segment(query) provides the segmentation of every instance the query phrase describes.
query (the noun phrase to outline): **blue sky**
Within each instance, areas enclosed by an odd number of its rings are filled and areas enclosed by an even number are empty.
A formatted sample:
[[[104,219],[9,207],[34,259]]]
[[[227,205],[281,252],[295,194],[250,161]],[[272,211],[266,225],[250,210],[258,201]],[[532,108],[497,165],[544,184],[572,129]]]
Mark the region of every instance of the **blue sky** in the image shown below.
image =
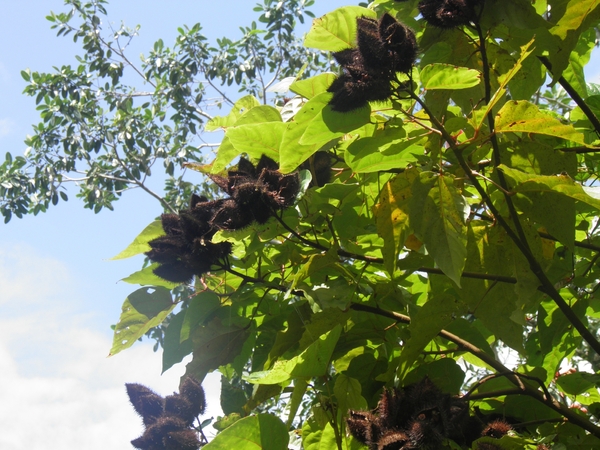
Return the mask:
[[[49,448],[99,450],[131,449],[130,441],[142,432],[141,422],[130,407],[123,386],[124,382],[140,382],[165,395],[176,389],[184,365],[177,365],[161,377],[161,353],[153,353],[151,343],[136,343],[131,349],[107,359],[112,339],[110,325],[117,322],[124,298],[137,287],[118,281],[141,267],[142,258],[110,262],[160,211],[159,205],[143,192],[131,191],[115,204],[115,212],[104,211],[97,215],[83,208],[71,191],[70,199],[36,217],[15,218],[7,225],[0,225],[0,424],[0,447],[4,450],[39,450]],[[48,71],[54,66],[72,63],[81,49],[68,38],[57,38],[44,17],[52,10],[57,12],[66,10],[62,0],[3,1],[4,20],[0,36],[0,151],[21,154],[26,149],[22,141],[38,118],[33,99],[22,95],[25,83],[19,74],[21,70]],[[238,27],[247,24],[256,17],[252,9],[254,1],[230,0],[225,3],[205,0],[161,2],[150,0],[114,0],[107,7],[110,21],[118,27],[122,20],[129,26],[141,25],[140,35],[129,50],[133,58],[148,51],[159,37],[170,47],[180,25],[200,22],[210,40],[223,36],[238,37]],[[207,380],[209,416],[219,414],[217,376]],[[319,15],[354,1],[318,0],[312,11]],[[598,64],[595,60],[589,73],[589,81],[598,81]]]
[[[109,261],[161,212],[159,205],[143,192],[129,191],[116,203],[114,212],[106,211],[97,214],[85,209],[71,191],[69,200],[36,217],[14,218],[6,225],[0,224],[0,424],[0,447],[4,450],[40,450],[49,448],[99,450],[131,449],[129,442],[142,432],[142,424],[129,405],[124,388],[124,382],[140,382],[165,395],[176,389],[184,367],[181,363],[161,376],[161,354],[152,352],[152,343],[139,343],[114,357],[106,358],[113,340],[110,325],[117,322],[124,298],[138,287],[118,281],[140,268],[142,257],[119,261]],[[22,154],[25,149],[24,139],[38,119],[33,99],[21,94],[25,86],[20,70],[50,71],[52,67],[74,63],[74,55],[83,53],[71,38],[57,38],[44,17],[51,11],[67,11],[62,0],[28,0],[21,2],[3,2],[4,22],[0,32],[0,153]],[[108,6],[108,20],[118,27],[122,21],[129,26],[141,25],[140,35],[131,46],[129,54],[139,63],[139,53],[146,53],[160,37],[169,46],[173,44],[179,26],[200,22],[209,39],[240,36],[238,28],[255,19],[254,1],[230,0],[225,4],[208,0],[161,2],[150,0],[113,0]],[[209,410],[207,417],[220,413],[218,397],[218,375],[206,381]],[[318,16],[352,1],[318,0],[312,9]]]

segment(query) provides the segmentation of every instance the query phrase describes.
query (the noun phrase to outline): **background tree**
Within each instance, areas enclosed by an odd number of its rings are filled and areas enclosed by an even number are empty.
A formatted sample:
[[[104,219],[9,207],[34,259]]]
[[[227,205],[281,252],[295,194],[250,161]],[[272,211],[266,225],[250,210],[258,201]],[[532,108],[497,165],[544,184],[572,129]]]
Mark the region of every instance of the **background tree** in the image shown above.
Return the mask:
[[[596,87],[587,85],[582,71],[594,45],[600,5],[593,1],[413,1],[375,1],[368,7],[344,7],[316,20],[304,43],[309,48],[332,52],[342,67],[341,74],[324,73],[294,82],[289,89],[298,97],[281,108],[264,105],[254,96],[241,97],[226,116],[212,118],[205,127],[226,132],[212,165],[190,165],[209,174],[223,190],[221,202],[204,222],[212,229],[190,240],[184,222],[209,203],[198,199],[147,227],[121,257],[147,252],[156,263],[129,277],[143,286],[126,300],[111,352],[122,351],[183,303],[166,328],[163,350],[164,369],[193,353],[186,373],[201,381],[209,371],[219,370],[223,376],[222,407],[227,416],[215,425],[223,430],[207,448],[254,447],[355,448],[366,441],[374,448],[418,448],[428,443],[409,434],[420,420],[427,431],[440,435],[436,445],[461,448],[599,448],[597,356],[600,350],[597,334],[597,212],[600,207],[595,185],[599,126]],[[436,423],[453,423],[451,418],[408,417],[411,428],[386,435],[379,428],[395,399],[381,400],[384,386],[426,386],[425,374],[442,392],[429,388],[438,403],[421,411],[447,412],[441,405],[452,401],[460,413],[468,398],[472,425],[501,416],[512,422],[513,431],[493,442],[489,436],[473,441]],[[298,172],[299,192],[295,207],[269,209],[270,218],[235,227],[220,207],[242,205],[235,180],[252,181],[266,197],[279,192],[255,166],[264,154],[278,163],[281,175]],[[231,255],[217,254],[209,270],[197,270],[192,298],[173,297],[173,284],[153,272],[167,262],[156,257],[157,244],[184,234],[192,244],[201,236],[203,246],[228,243]],[[420,49],[414,68],[404,68],[394,62],[411,33],[386,19],[385,12],[413,29]],[[270,414],[252,414],[276,397],[286,402],[286,423]],[[547,78],[569,95],[557,97],[544,91]],[[242,154],[255,164],[239,163],[238,170],[224,171]],[[323,161],[333,163],[329,180],[320,179]],[[348,416],[354,430],[351,436],[345,431]],[[185,253],[194,248],[172,244]],[[379,405],[376,415],[364,412]],[[255,386],[250,392],[240,380]]]

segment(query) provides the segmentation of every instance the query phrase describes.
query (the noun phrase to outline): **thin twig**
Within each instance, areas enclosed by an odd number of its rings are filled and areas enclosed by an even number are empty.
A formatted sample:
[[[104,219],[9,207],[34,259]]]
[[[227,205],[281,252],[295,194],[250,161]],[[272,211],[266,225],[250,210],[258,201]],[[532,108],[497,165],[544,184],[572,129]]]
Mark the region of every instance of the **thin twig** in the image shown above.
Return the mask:
[[[591,109],[583,99],[564,77],[560,76],[558,80],[559,83],[565,90],[569,95],[581,109],[592,124],[597,134],[600,135],[600,121]],[[548,58],[544,56],[538,56],[538,58],[547,69],[552,73],[552,65]]]

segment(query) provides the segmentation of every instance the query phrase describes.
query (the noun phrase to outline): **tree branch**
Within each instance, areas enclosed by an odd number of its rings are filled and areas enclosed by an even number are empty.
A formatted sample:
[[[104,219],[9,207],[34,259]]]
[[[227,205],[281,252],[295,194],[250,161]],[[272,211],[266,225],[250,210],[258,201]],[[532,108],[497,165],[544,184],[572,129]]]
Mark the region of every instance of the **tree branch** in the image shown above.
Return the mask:
[[[592,124],[597,134],[600,135],[600,121],[580,95],[577,92],[564,77],[560,76],[558,80],[559,83],[565,90],[573,100],[581,109]],[[552,65],[548,58],[544,56],[538,56],[538,58],[547,69],[548,71],[552,73]]]
[[[588,420],[580,416],[566,406],[558,402],[552,397],[548,398],[544,393],[525,384],[520,381],[519,375],[511,371],[493,357],[469,342],[445,330],[441,330],[438,335],[454,343],[461,349],[470,353],[500,373],[504,373],[508,380],[509,380],[518,387],[510,393],[519,393],[532,397],[560,414],[568,420],[584,429],[600,439],[600,428],[596,426]],[[351,303],[350,308],[354,310],[368,312],[392,319],[400,323],[410,324],[411,320],[409,316],[360,303]]]

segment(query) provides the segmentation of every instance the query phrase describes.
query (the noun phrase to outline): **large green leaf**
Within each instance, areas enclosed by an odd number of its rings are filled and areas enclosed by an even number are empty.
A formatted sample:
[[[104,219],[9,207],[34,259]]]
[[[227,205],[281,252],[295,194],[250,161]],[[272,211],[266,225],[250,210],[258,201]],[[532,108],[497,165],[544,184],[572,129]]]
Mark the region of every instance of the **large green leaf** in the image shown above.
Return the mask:
[[[213,131],[222,128],[227,128],[234,125],[242,115],[243,115],[253,108],[260,106],[260,102],[252,95],[248,95],[243,97],[236,102],[227,116],[217,116],[207,122],[205,126],[205,131]]]
[[[410,222],[416,235],[425,245],[428,251],[442,271],[459,286],[466,259],[467,229],[465,222],[469,212],[469,207],[464,198],[455,187],[453,177],[426,172],[416,179],[413,188],[413,196],[410,205]]]
[[[478,85],[481,81],[482,74],[476,70],[463,67],[459,67],[448,64],[435,63],[425,66],[420,73],[420,79],[424,89],[428,90],[441,89],[466,89]]]
[[[312,144],[323,145],[329,141],[340,137],[352,131],[357,129],[370,122],[370,109],[367,107],[349,112],[340,112],[334,111],[328,103],[332,95],[331,93],[325,92],[311,99],[314,104],[315,109],[319,109],[319,111],[308,125],[299,142],[302,145],[310,145]]]
[[[321,17],[314,20],[311,28],[305,37],[304,44],[306,47],[329,51],[338,51],[355,46],[356,34],[356,18],[363,17],[376,18],[376,13],[372,10],[357,6],[347,6],[335,10]]]
[[[523,326],[512,319],[518,308],[514,285],[502,282],[464,278],[461,293],[463,301],[468,305],[469,309],[481,322],[487,329],[509,346],[519,351],[523,351]],[[514,277],[516,270],[513,252],[517,251],[513,244],[503,231],[489,224],[480,224],[471,222],[468,231],[467,260],[465,270],[475,272],[486,273],[502,277]]]
[[[421,131],[408,136],[402,127],[390,126],[370,137],[362,137],[356,140],[349,145],[344,155],[345,161],[354,172],[361,173],[366,173],[382,171],[393,169],[403,169],[408,165],[417,161],[424,152],[424,145],[427,139]]]
[[[568,0],[559,2],[562,4],[552,6],[552,10],[559,14],[561,9],[564,11],[555,26],[550,29],[550,33],[557,38],[557,44],[553,50],[549,53],[548,57],[552,64],[552,70],[555,80],[559,78],[568,65],[571,54],[577,45],[582,32],[595,23],[600,19],[600,0]]]
[[[582,202],[600,211],[600,189],[593,187],[583,186],[574,180],[567,174],[561,174],[554,176],[549,176],[537,175],[526,173],[502,165],[498,168],[503,171],[513,182],[513,191],[526,194],[533,193],[557,193]]]
[[[337,325],[334,329],[323,335],[316,340],[304,351],[299,355],[289,360],[278,360],[270,371],[256,372],[250,374],[244,377],[248,382],[256,384],[278,384],[283,383],[293,378],[309,378],[321,376],[325,374],[332,354],[341,332],[341,326]]]
[[[585,139],[583,134],[576,131],[572,125],[566,125],[556,118],[550,113],[539,109],[539,107],[527,101],[508,101],[497,114],[495,124],[496,132],[500,133],[507,132],[514,132],[535,133],[553,136],[572,141],[582,145],[586,145]]]
[[[159,264],[156,263],[146,267],[136,272],[121,280],[128,283],[133,284],[156,286],[160,286],[172,289],[179,285],[178,283],[174,283],[163,279],[156,275],[153,271]]]
[[[359,381],[344,374],[338,374],[334,386],[334,391],[340,410],[345,414],[349,409],[356,410],[366,410],[368,407],[366,400],[362,397],[361,392],[362,389]]]
[[[284,173],[289,173],[296,169],[300,164],[306,160],[321,147],[320,143],[305,145],[300,144],[300,140],[310,123],[319,113],[326,103],[318,95],[313,99],[309,100],[298,112],[292,121],[288,123],[283,135],[280,151],[280,171]],[[329,98],[326,94],[323,98]]]
[[[434,294],[417,313],[411,316],[411,322],[409,326],[410,334],[410,338],[405,344],[402,350],[400,362],[400,370],[403,375],[411,367],[425,347],[433,338],[437,336],[442,329],[453,321],[455,316],[460,313],[463,308],[462,304],[453,296],[445,293]]]
[[[380,194],[379,202],[376,206],[375,211],[375,217],[378,234],[383,238],[384,242],[383,254],[385,267],[391,275],[395,271],[396,261],[409,233],[410,228],[409,221],[409,205],[412,194],[412,185],[418,174],[417,170],[411,168],[400,174],[393,179],[384,186]]]
[[[123,304],[121,316],[115,328],[113,344],[109,354],[112,356],[129,347],[137,340],[143,336],[148,330],[159,325],[174,308],[176,305],[172,300],[171,294],[170,290],[162,287],[143,287],[130,294]]]
[[[500,83],[498,88],[491,98],[488,104],[484,107],[483,111],[479,114],[479,122],[475,128],[480,129],[487,116],[494,106],[495,106],[505,93],[505,90],[511,80],[519,73],[523,66],[523,63],[528,56],[534,51],[530,49],[535,39],[531,39],[528,43],[521,47],[521,51],[520,55],[512,69],[510,70],[499,79]]]
[[[295,81],[290,87],[291,91],[308,99],[311,99],[319,94],[326,92],[329,87],[337,76],[334,73],[326,72],[307,79]]]
[[[186,375],[192,376],[201,382],[208,373],[219,368],[221,366],[231,363],[240,352],[249,334],[248,329],[233,325],[226,325],[217,317],[204,326],[198,327],[192,332],[192,339],[194,351],[192,360],[186,367]]]
[[[206,450],[288,450],[289,437],[287,429],[284,423],[278,418],[270,414],[258,414],[258,415],[247,417],[237,421],[217,435],[212,441],[202,448]]]
[[[148,244],[148,242],[166,233],[163,230],[161,221],[157,220],[148,225],[134,240],[128,247],[111,259],[115,260],[128,258],[151,250],[151,248]]]
[[[331,424],[327,422],[323,426],[312,416],[302,424],[302,442],[304,450],[330,450],[339,449],[336,438],[336,433]],[[365,447],[360,444],[349,434],[343,433],[341,436],[341,450],[359,450]]]
[[[164,334],[162,361],[162,374],[174,365],[182,361],[184,357],[192,353],[193,349],[191,339],[181,341],[180,337],[184,321],[187,311],[183,310],[171,318]]]
[[[227,130],[226,136],[238,152],[245,153],[254,158],[259,159],[263,154],[278,162],[279,158],[279,151],[286,126],[284,122],[265,122],[263,123],[255,123],[232,127]]]

